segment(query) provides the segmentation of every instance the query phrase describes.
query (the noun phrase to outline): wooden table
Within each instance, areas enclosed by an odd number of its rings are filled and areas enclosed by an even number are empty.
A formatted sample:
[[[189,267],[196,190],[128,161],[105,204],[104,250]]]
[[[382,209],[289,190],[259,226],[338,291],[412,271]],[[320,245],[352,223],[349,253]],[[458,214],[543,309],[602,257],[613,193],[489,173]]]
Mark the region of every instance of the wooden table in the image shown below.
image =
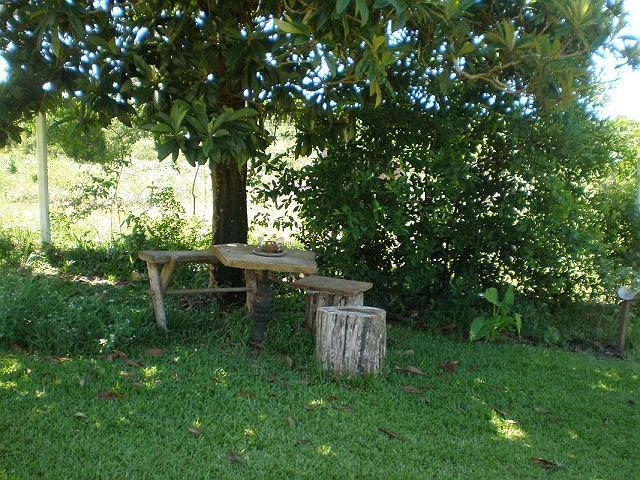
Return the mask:
[[[213,246],[212,253],[222,264],[228,267],[245,269],[245,279],[247,290],[247,298],[246,305],[249,312],[253,315],[255,322],[253,333],[249,344],[254,347],[259,347],[262,341],[265,327],[270,318],[272,299],[272,282],[269,276],[269,272],[283,272],[313,274],[316,270],[315,253],[309,251],[287,250],[285,255],[280,257],[267,257],[256,255],[252,251],[258,247],[244,244],[224,244]]]

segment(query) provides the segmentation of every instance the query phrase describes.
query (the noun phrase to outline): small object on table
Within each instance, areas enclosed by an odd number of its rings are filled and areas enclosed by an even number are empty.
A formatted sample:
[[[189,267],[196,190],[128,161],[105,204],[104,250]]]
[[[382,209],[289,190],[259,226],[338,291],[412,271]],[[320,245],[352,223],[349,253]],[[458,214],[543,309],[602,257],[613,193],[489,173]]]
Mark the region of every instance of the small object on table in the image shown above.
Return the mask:
[[[619,287],[616,291],[617,296],[622,306],[621,318],[620,321],[618,339],[618,351],[621,355],[624,350],[628,320],[628,316],[631,304],[637,301],[639,292],[635,292],[626,287]]]
[[[264,330],[270,318],[272,298],[272,282],[269,276],[269,272],[285,272],[311,274],[315,272],[317,268],[315,261],[315,253],[307,251],[293,250],[288,250],[284,256],[272,257],[259,256],[254,254],[255,246],[244,244],[224,244],[213,246],[212,253],[222,264],[228,267],[244,269],[246,285],[248,290],[246,306],[248,311],[252,314],[255,320],[254,330],[249,344],[254,348],[259,348],[263,338]]]
[[[282,242],[269,240],[270,241],[263,241],[261,238],[260,243],[260,247],[253,249],[252,253],[259,256],[272,257],[277,257],[284,256],[286,253],[281,247]]]
[[[313,331],[318,309],[322,307],[331,306],[360,306],[364,305],[364,292],[372,288],[373,284],[369,282],[364,282],[330,277],[318,276],[310,276],[295,281],[290,284],[292,287],[302,289],[306,291],[305,300],[305,326]]]
[[[318,310],[315,327],[316,347],[316,357],[323,370],[341,374],[377,373],[381,370],[386,350],[386,311],[378,308],[359,306],[361,307],[323,307]]]

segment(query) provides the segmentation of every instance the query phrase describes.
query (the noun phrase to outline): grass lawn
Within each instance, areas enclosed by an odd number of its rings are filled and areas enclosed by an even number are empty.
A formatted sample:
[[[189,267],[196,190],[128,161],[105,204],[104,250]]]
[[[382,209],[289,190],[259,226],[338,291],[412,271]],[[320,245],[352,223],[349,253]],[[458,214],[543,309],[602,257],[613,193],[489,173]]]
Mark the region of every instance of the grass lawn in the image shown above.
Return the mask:
[[[158,340],[157,344],[132,347],[125,352],[130,360],[141,359],[143,364],[104,356],[53,358],[6,350],[0,353],[0,479],[179,478],[527,478],[640,479],[640,364],[635,360],[604,359],[585,354],[521,345],[470,344],[400,326],[390,326],[386,368],[381,377],[347,381],[320,375],[314,364],[312,343],[307,334],[286,322],[272,324],[265,352],[253,358],[242,345],[221,336],[219,329],[187,341]],[[539,457],[562,466],[546,470],[531,458]],[[423,370],[424,376],[405,372],[395,367],[413,366]],[[161,356],[146,355],[144,349],[161,347]],[[238,316],[242,331],[248,331],[248,320]],[[448,371],[440,365],[458,360]]]

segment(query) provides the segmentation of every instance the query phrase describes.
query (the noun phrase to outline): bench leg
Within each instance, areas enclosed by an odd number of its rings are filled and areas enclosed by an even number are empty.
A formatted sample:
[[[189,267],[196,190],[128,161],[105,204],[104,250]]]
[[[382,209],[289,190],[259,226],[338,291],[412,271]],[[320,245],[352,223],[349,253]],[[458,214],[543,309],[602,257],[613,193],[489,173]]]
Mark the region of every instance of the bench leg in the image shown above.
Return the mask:
[[[147,262],[152,298],[156,321],[159,328],[166,332],[167,330],[167,324],[163,298],[162,283],[159,269],[157,264],[148,262]]]
[[[255,323],[252,335],[250,341],[251,348],[256,349],[260,348],[263,338],[265,328],[270,318],[271,313],[272,295],[272,283],[269,277],[269,271],[254,271],[256,279],[255,299],[253,303],[253,315]]]

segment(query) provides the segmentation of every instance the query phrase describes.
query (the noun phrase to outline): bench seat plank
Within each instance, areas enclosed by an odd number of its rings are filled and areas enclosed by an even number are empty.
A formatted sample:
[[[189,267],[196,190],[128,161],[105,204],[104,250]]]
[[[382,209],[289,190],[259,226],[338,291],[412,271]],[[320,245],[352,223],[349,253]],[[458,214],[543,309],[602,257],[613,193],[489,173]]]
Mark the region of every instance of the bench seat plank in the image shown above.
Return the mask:
[[[330,277],[318,276],[310,276],[291,282],[291,287],[307,290],[336,294],[346,295],[348,296],[360,294],[372,288],[373,284],[369,282],[364,282]]]
[[[146,262],[159,263],[169,263],[175,256],[175,261],[178,263],[207,263],[216,264],[220,262],[214,254],[213,254],[211,250],[189,251],[166,251],[147,250],[138,252],[138,257]]]

